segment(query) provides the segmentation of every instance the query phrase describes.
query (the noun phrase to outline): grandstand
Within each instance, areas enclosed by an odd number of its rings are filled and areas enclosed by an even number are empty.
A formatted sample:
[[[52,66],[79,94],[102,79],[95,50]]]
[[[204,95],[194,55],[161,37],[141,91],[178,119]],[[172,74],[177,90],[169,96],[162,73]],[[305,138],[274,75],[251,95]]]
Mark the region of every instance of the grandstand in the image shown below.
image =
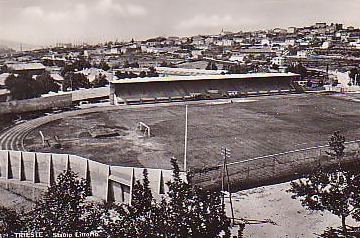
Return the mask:
[[[122,103],[126,104],[148,102],[159,102],[179,100],[212,99],[257,95],[296,92],[296,88],[293,81],[298,80],[299,75],[290,73],[257,73],[255,74],[238,74],[216,75],[186,76],[162,77],[150,77],[131,79],[115,80],[110,83],[110,100],[112,104],[118,104]]]

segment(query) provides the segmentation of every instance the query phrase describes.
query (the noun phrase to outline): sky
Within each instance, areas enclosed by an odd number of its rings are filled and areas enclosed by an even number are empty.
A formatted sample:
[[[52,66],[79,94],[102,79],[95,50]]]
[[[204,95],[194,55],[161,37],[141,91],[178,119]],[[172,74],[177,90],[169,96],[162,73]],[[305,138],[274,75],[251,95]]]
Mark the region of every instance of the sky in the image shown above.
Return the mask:
[[[360,27],[360,0],[0,0],[0,39],[25,43],[42,46],[47,45],[53,45],[57,42],[64,42],[79,43],[83,42],[94,43],[118,39],[119,41],[132,39],[141,40],[157,36],[188,36],[202,34],[213,34],[220,33],[221,29],[232,32],[265,29],[269,29],[277,27],[302,26],[311,25],[316,22],[341,23],[347,26]]]

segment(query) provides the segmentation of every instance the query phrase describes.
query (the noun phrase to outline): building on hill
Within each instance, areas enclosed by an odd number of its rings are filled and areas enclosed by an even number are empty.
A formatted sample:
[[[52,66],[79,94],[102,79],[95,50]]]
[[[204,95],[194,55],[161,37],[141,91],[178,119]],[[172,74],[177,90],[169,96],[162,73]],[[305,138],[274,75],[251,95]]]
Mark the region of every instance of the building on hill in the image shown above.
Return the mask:
[[[152,77],[117,80],[110,82],[110,100],[113,105],[119,104],[144,103],[179,101],[201,99],[210,99],[262,95],[266,94],[287,93],[296,92],[295,88],[294,81],[298,79],[300,75],[289,73],[258,73],[254,74],[236,74],[214,75],[184,76],[162,77]]]
[[[42,75],[41,74],[45,73],[46,67],[41,63],[10,63],[12,64],[7,64],[5,65],[5,69],[8,73],[19,74]]]

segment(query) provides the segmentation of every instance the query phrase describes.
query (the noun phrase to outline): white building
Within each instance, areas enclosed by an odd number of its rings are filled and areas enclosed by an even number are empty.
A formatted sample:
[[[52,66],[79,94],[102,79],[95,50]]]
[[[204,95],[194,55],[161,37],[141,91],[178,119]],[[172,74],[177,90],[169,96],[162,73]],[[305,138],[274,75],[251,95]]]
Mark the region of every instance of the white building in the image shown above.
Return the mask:
[[[285,42],[286,45],[289,46],[294,46],[296,44],[296,40],[294,39],[286,39]]]
[[[245,55],[238,52],[233,52],[230,58],[229,59],[230,61],[237,62],[244,62],[244,60],[246,57]]]
[[[269,46],[271,43],[272,42],[268,39],[266,38],[261,40],[261,45],[265,46],[263,45],[265,45]]]
[[[284,57],[276,57],[272,59],[272,64],[279,65],[277,66],[281,66],[285,64],[286,60]]]
[[[327,49],[331,47],[332,45],[332,43],[328,41],[327,41],[323,42],[323,43],[321,47],[323,49]]]
[[[301,51],[297,51],[297,57],[303,58],[307,58],[309,56],[309,52],[305,50],[299,50]]]
[[[287,29],[287,33],[292,34],[296,33],[297,29],[296,27],[290,27]]]

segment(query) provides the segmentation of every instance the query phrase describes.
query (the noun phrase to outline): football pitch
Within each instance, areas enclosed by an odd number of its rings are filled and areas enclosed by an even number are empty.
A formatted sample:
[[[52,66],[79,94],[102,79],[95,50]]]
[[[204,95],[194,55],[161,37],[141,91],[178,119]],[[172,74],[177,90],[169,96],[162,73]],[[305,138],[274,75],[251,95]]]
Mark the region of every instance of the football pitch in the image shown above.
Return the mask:
[[[187,154],[188,168],[199,168],[218,164],[222,162],[221,148],[225,147],[231,150],[229,162],[243,160],[265,155],[326,144],[333,132],[339,130],[349,140],[360,138],[360,103],[325,95],[320,95],[300,94],[302,95],[290,95],[274,96],[235,100],[231,104],[229,100],[217,101],[204,101],[188,105],[188,146]],[[115,110],[93,113],[66,118],[49,123],[34,130],[25,138],[25,149],[30,150],[48,152],[74,154],[112,165],[134,166],[170,169],[170,158],[175,156],[178,160],[182,167],[184,153],[185,113],[185,104],[164,104],[166,105],[119,106],[119,110]],[[92,138],[90,131],[105,128],[118,132],[117,136],[102,138]],[[52,146],[43,148],[39,130],[50,139],[50,145],[57,135],[60,146]],[[136,129],[138,122],[142,122],[149,126],[151,131],[151,137],[142,136]]]

